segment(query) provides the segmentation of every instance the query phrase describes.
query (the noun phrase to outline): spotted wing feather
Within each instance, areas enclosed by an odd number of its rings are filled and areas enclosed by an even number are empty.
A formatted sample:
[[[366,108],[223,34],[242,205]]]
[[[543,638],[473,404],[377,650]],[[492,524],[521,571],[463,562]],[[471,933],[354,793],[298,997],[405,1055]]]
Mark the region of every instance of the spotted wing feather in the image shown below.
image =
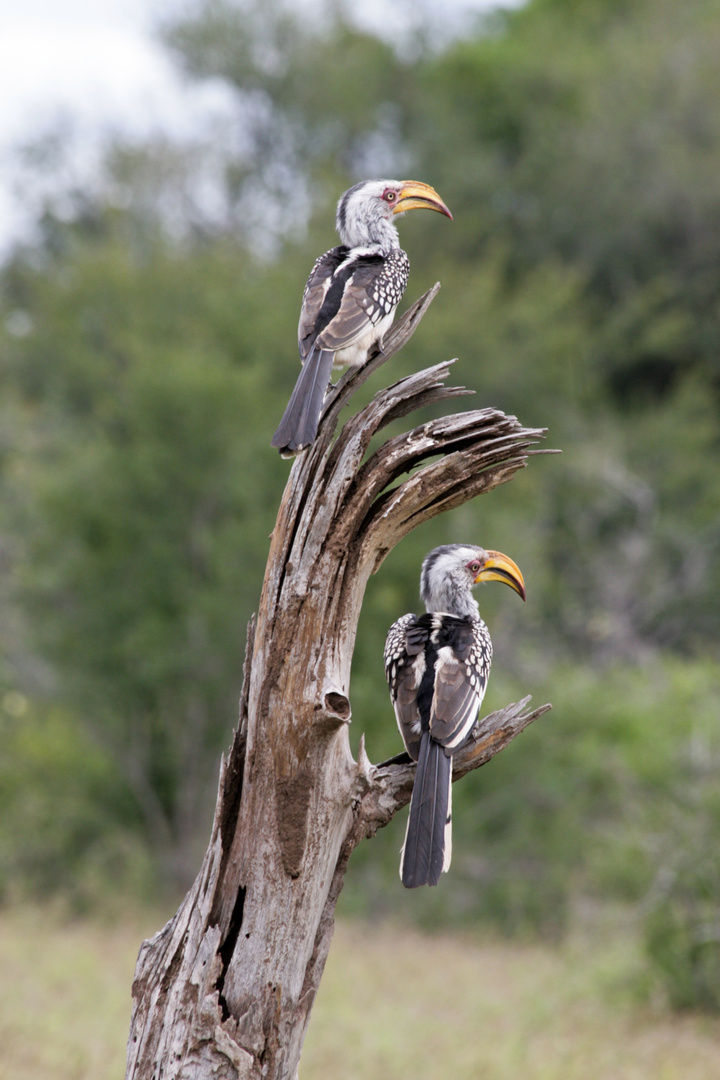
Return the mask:
[[[418,758],[421,734],[421,720],[418,705],[418,689],[425,670],[425,647],[428,637],[427,628],[421,625],[414,614],[406,614],[394,623],[388,632],[384,652],[386,676],[399,730],[408,753],[414,760]]]
[[[465,741],[477,717],[487,684],[492,652],[490,637],[484,624],[479,620],[462,620],[444,615],[443,637],[449,640],[438,648],[434,686],[429,725],[432,737],[450,752],[459,748]]]

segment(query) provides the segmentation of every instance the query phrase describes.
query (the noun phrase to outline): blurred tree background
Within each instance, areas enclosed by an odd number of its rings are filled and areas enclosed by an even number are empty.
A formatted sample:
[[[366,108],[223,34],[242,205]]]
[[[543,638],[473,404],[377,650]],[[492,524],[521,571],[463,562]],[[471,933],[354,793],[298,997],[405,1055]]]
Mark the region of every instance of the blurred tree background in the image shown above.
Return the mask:
[[[367,590],[352,672],[353,742],[365,730],[371,760],[400,749],[380,659],[386,629],[399,614],[416,608],[420,559],[436,543],[463,539],[506,550],[525,571],[529,601],[522,607],[504,590],[484,590],[479,598],[495,642],[495,668],[485,704],[492,709],[529,692],[555,709],[489,767],[458,785],[453,871],[437,890],[409,895],[396,882],[401,820],[356,854],[343,899],[344,911],[395,913],[427,925],[487,924],[509,934],[559,936],[610,911],[644,940],[649,983],[662,985],[674,1006],[720,1009],[720,669],[720,472],[717,467],[720,402],[720,0],[540,0],[485,18],[460,40],[436,42],[418,15],[397,44],[358,28],[341,5],[329,4],[314,21],[276,0],[207,0],[161,27],[162,40],[190,79],[223,79],[235,93],[236,122],[195,145],[114,142],[95,188],[66,185],[38,208],[35,238],[16,247],[0,270],[0,591],[0,900],[62,894],[76,910],[106,904],[109,895],[151,897],[185,888],[194,876],[210,827],[220,753],[229,742],[237,707],[246,623],[256,606],[274,517],[288,470],[268,443],[297,375],[296,324],[302,287],[315,255],[333,244],[334,202],[347,185],[367,176],[415,177],[435,185],[455,214],[455,223],[420,214],[400,225],[412,267],[409,302],[439,278],[444,287],[409,348],[366,388],[456,355],[455,379],[477,391],[476,404],[500,406],[529,425],[545,426],[563,457],[539,459],[509,485],[423,528],[394,551]],[[63,137],[38,141],[25,155],[28,172],[63,174]]]

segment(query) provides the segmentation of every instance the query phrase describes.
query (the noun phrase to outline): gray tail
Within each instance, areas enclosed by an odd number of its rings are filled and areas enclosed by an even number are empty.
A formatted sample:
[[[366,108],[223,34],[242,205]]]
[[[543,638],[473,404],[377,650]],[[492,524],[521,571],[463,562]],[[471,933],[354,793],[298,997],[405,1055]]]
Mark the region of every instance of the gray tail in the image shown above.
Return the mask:
[[[411,801],[406,835],[401,857],[400,874],[403,885],[408,888],[437,884],[442,872],[449,868],[451,853],[451,794],[452,758],[446,754],[444,748],[425,732],[422,737]]]
[[[294,454],[312,444],[315,440],[324,399],[330,379],[334,355],[332,351],[319,349],[311,351],[305,361],[283,416],[270,444],[286,456]]]

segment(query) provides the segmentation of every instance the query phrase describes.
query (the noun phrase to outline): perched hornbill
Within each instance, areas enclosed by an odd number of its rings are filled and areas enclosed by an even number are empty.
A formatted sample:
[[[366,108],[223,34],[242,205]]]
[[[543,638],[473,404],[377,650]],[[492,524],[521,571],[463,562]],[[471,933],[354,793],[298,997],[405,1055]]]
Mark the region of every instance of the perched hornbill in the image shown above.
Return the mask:
[[[450,212],[433,188],[418,181],[372,180],[357,184],[344,193],[338,202],[336,226],[342,243],[319,257],[313,266],[304,291],[298,331],[300,357],[303,366],[285,412],[271,443],[284,456],[291,456],[314,442],[332,367],[359,367],[364,363],[371,347],[381,341],[391,323],[408,281],[410,260],[400,246],[393,216],[411,209],[425,208],[435,210],[451,218]]]
[[[437,884],[441,873],[448,870],[451,858],[451,791],[452,757],[466,740],[476,720],[488,680],[492,654],[492,643],[471,591],[475,584],[495,579],[509,585],[525,600],[524,578],[512,559],[496,551],[487,551],[474,545],[454,544],[437,547],[426,556],[421,571],[420,594],[428,613],[422,615],[406,614],[395,622],[388,633],[384,653],[386,674],[400,732],[408,753],[417,763],[406,834],[401,857],[400,876],[406,888]]]

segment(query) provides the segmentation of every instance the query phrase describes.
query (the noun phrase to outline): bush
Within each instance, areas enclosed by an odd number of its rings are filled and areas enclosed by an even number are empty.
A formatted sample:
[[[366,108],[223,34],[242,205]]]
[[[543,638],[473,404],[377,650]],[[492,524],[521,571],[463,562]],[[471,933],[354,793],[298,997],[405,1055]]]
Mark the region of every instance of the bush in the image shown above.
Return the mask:
[[[150,900],[157,888],[157,873],[139,833],[136,811],[113,760],[93,743],[72,716],[56,708],[40,709],[14,690],[4,693],[0,710],[0,900],[5,903],[29,898],[47,900],[60,897],[76,912],[99,906],[106,908],[122,897]]]

